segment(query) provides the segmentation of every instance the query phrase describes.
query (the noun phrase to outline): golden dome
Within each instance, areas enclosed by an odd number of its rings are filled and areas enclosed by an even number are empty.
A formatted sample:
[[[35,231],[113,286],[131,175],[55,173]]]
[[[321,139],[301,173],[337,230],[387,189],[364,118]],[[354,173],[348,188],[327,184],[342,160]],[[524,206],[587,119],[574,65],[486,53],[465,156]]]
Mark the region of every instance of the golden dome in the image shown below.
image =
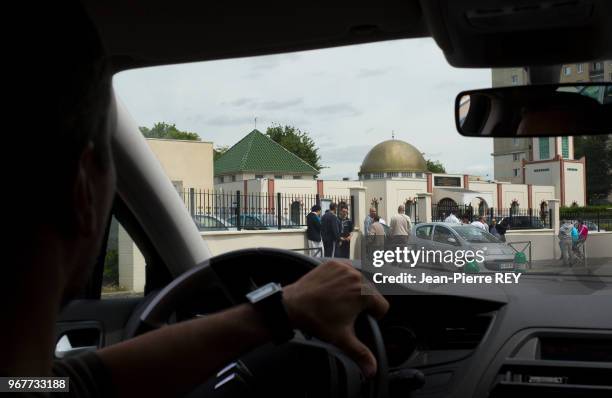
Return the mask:
[[[427,172],[427,167],[426,162],[420,151],[415,147],[404,141],[392,139],[379,143],[370,150],[364,159],[361,166],[359,174],[368,173],[395,172]]]

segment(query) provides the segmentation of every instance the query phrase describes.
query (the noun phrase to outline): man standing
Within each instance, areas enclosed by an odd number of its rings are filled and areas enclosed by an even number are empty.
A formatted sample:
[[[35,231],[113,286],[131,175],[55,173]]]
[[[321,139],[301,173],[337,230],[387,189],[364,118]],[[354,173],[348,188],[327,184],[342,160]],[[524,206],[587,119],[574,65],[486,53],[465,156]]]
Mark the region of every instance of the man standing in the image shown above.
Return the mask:
[[[461,224],[460,220],[457,218],[455,214],[455,210],[451,210],[449,216],[445,218],[444,222],[448,223]]]
[[[494,218],[493,218],[489,227],[489,232],[494,236],[499,239],[501,239],[501,235],[499,232],[496,219]]]
[[[340,220],[341,224],[340,233],[340,238],[337,249],[336,257],[345,258],[350,258],[350,253],[351,235],[354,228],[354,224],[352,220],[348,217],[348,207],[345,205],[340,207]]]
[[[369,210],[369,215],[365,217],[363,234],[366,235],[370,234],[369,233],[370,227],[372,225],[374,217],[378,216],[377,215],[377,211],[376,208],[372,207]]]
[[[503,242],[507,242],[506,241],[505,235],[508,228],[506,220],[502,219],[502,221],[498,223],[495,223],[495,227],[499,235],[499,239]]]
[[[403,204],[398,207],[398,213],[391,217],[390,223],[390,227],[392,239],[395,245],[406,245],[408,242],[412,227],[411,218],[405,214],[405,208]]]
[[[323,243],[324,255],[326,257],[334,257],[338,241],[340,237],[340,222],[336,214],[337,207],[336,203],[331,203],[329,207],[329,211],[324,214],[321,219],[321,235]]]
[[[314,257],[322,257],[323,253],[322,254],[323,248],[321,240],[321,217],[320,219],[321,208],[318,204],[311,207],[311,212],[307,216],[307,228],[306,233],[308,242],[309,254]]]
[[[564,265],[571,266],[571,262],[573,261],[573,250],[572,230],[575,229],[573,224],[567,220],[563,220],[563,224],[560,226],[558,235],[561,252]]]
[[[480,216],[478,220],[472,222],[471,225],[472,225],[485,231],[489,232],[489,228],[487,225],[485,218],[482,216]]]
[[[587,237],[588,237],[588,228],[586,224],[581,220],[579,220],[578,223],[578,227],[579,241],[586,241]]]

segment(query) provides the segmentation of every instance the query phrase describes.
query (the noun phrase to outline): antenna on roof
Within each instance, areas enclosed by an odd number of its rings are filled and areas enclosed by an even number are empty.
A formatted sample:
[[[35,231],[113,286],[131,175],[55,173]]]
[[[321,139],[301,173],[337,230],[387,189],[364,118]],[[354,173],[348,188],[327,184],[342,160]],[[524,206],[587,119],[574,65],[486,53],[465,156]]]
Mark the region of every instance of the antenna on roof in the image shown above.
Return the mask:
[[[393,131],[392,129],[392,139],[395,139],[394,129]]]
[[[257,129],[257,117],[255,117],[254,120],[254,128]]]

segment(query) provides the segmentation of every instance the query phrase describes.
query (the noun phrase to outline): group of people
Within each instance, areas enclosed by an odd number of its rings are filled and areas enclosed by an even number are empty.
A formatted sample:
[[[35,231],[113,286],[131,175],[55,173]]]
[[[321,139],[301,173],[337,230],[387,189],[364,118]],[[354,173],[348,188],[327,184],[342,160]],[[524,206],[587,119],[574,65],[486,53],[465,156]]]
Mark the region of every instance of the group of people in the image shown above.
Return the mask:
[[[366,252],[368,256],[374,251],[390,246],[398,247],[407,245],[409,241],[412,228],[412,221],[410,217],[405,214],[405,207],[400,205],[396,214],[392,216],[388,226],[384,219],[377,214],[377,209],[373,207],[369,209],[369,214],[364,221],[364,234],[367,236],[366,241]]]
[[[502,219],[502,223],[497,223],[497,220],[494,218],[491,219],[491,223],[488,223],[485,216],[481,216],[476,220],[470,222],[468,215],[463,215],[460,220],[455,214],[455,211],[451,211],[449,216],[444,219],[444,222],[456,224],[471,225],[490,233],[499,239],[504,242],[506,241],[505,235],[508,227]]]
[[[571,266],[577,258],[582,258],[581,249],[588,236],[588,226],[581,220],[579,220],[575,223],[568,220],[563,220],[558,232],[559,245],[561,252],[561,258],[565,266]]]
[[[354,223],[349,217],[348,205],[342,201],[340,204],[331,203],[328,210],[321,216],[321,207],[319,204],[312,206],[311,211],[307,216],[307,230],[306,232],[310,254],[315,257],[323,257],[350,258],[351,237],[354,227]]]
[[[311,211],[307,216],[307,228],[306,232],[310,254],[315,257],[322,256],[327,257],[346,258],[350,257],[351,238],[355,223],[349,218],[348,206],[342,202],[338,204],[332,203],[322,216],[320,204],[312,206]],[[364,221],[364,233],[368,238],[367,243],[378,241],[384,242],[386,236],[390,235],[391,241],[397,245],[404,245],[408,243],[412,227],[412,222],[409,216],[405,214],[405,206],[399,205],[397,214],[391,217],[389,227],[384,219],[377,214],[376,208],[370,208],[369,212]]]

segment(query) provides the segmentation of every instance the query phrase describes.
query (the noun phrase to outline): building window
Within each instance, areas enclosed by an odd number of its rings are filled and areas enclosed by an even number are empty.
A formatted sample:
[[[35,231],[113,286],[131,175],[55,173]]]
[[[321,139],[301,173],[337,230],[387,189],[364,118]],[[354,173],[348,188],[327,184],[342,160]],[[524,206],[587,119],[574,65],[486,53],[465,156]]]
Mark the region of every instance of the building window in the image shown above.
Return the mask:
[[[255,179],[263,179],[264,177],[264,175],[260,174],[256,174],[255,177]]]
[[[511,79],[512,85],[518,85],[519,82],[518,75],[512,75]]]
[[[419,172],[415,173],[415,178],[423,178],[423,174],[422,172]]]
[[[232,175],[231,177],[231,181],[234,182],[236,181],[236,175]]]
[[[281,175],[276,175],[275,174],[274,179],[281,179],[284,177]]]
[[[577,64],[577,73],[583,73],[584,71],[584,64],[580,63],[581,64]]]
[[[413,177],[413,173],[411,172],[403,172],[402,175],[402,177],[411,178]]]
[[[369,180],[371,177],[369,173],[365,173],[367,174],[363,174],[363,179],[365,180]]]
[[[380,172],[378,173],[372,173],[371,175],[373,180],[374,179],[383,179],[384,177],[384,173],[380,173]]]
[[[519,140],[518,138],[512,138],[512,142],[513,146],[518,146]]]
[[[601,70],[601,62],[595,62],[597,63],[593,63],[593,69],[594,71],[598,71]]]
[[[562,137],[562,157],[566,159],[570,158],[569,157],[569,138],[567,137]]]
[[[513,175],[514,177],[518,177],[520,172],[520,169],[518,168],[514,168],[513,171]]]
[[[521,160],[521,154],[519,153],[514,153],[513,156],[513,161],[517,161]]]
[[[397,172],[389,172],[388,174],[387,172],[387,177],[399,177],[399,173]]]
[[[540,159],[549,159],[550,157],[549,139],[548,137],[544,138],[540,137],[542,138],[539,138],[539,155]]]
[[[294,175],[293,178],[294,180],[298,180],[302,179],[302,176],[300,175]]]
[[[567,66],[563,68],[564,74],[566,76],[572,75],[571,74],[571,67]]]

